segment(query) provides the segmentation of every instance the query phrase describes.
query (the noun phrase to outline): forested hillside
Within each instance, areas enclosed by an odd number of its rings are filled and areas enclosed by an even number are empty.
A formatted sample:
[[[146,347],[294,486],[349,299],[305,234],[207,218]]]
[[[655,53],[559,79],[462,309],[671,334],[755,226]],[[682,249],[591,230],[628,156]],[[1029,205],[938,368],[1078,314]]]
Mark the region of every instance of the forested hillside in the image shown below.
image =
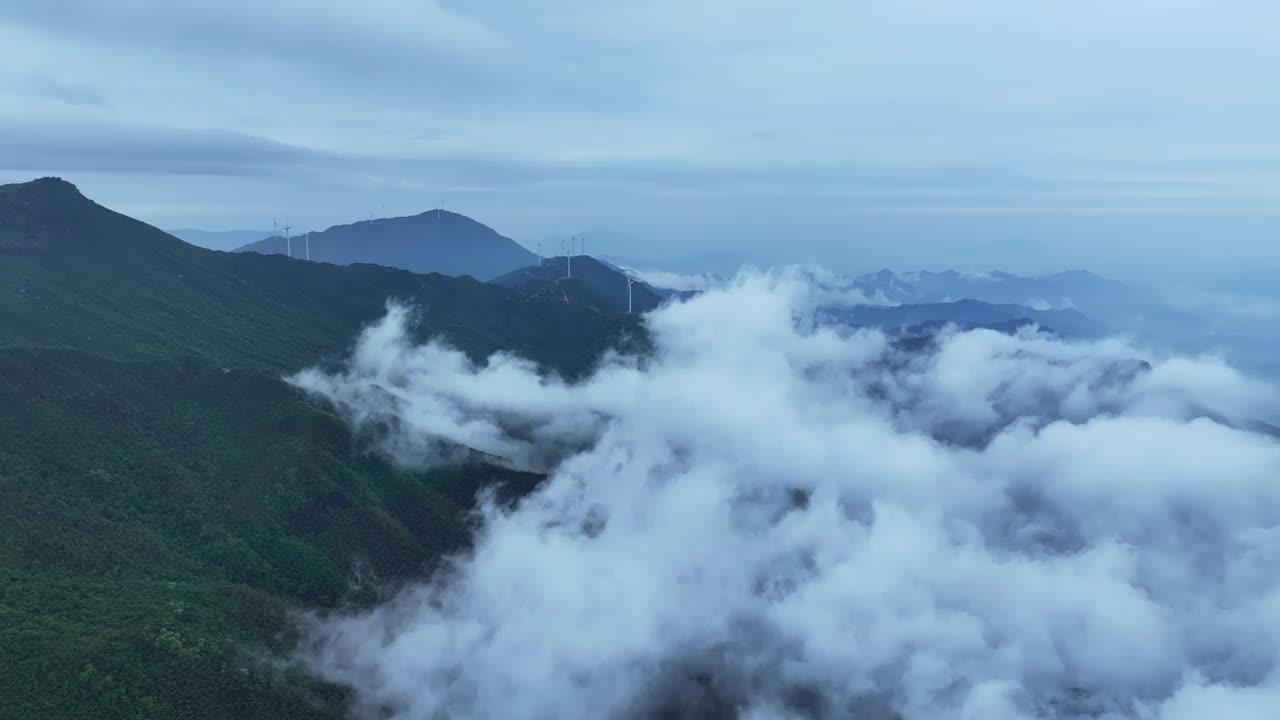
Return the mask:
[[[610,265],[590,256],[580,255],[571,258],[557,257],[543,259],[536,265],[521,268],[496,278],[491,282],[533,296],[551,295],[569,298],[575,297],[608,313],[649,312],[662,304],[665,295],[644,282],[635,279],[628,288],[628,275]],[[630,291],[630,309],[628,304]]]
[[[541,479],[480,464],[415,474],[394,470],[336,416],[283,381],[283,374],[341,357],[364,324],[380,316],[389,297],[420,307],[419,334],[440,335],[478,359],[498,349],[514,350],[566,375],[582,373],[612,344],[643,343],[635,318],[605,314],[583,304],[520,295],[479,281],[362,265],[343,267],[279,257],[206,251],[90,202],[64,180],[48,179],[0,188],[0,639],[0,718],[322,718],[341,714],[344,691],[309,681],[288,664],[289,611],[366,601],[401,578],[418,573],[467,541],[466,511],[480,486],[499,482],[508,494],[526,491]]]

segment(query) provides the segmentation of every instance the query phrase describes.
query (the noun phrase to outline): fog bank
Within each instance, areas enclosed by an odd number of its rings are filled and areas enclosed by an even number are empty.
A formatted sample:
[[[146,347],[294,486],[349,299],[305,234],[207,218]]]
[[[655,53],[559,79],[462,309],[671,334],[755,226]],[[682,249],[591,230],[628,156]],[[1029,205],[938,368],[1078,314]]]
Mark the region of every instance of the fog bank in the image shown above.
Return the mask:
[[[309,626],[302,656],[322,676],[353,686],[363,713],[393,718],[708,717],[773,718],[1261,718],[1280,704],[1276,650],[1279,638],[1280,448],[1273,425],[1276,392],[1213,360],[1155,357],[1118,340],[1070,344],[1028,331],[1012,336],[982,330],[944,334],[927,348],[901,349],[881,334],[815,325],[812,310],[831,298],[808,270],[748,274],[646,318],[657,349],[650,359],[608,357],[591,377],[570,385],[513,356],[499,355],[478,366],[438,341],[417,347],[409,338],[412,310],[396,307],[364,333],[343,372],[305,371],[292,381],[331,402],[402,464],[419,468],[482,452],[513,466],[548,472],[546,483],[510,511],[486,504],[475,549],[442,572],[370,611],[318,618]]]

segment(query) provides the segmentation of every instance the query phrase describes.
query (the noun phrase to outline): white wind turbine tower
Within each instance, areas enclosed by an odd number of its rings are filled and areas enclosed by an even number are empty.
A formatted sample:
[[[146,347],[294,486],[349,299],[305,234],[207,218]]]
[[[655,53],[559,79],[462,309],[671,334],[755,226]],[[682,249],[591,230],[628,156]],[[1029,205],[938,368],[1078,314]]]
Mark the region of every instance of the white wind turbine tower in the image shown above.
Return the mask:
[[[312,232],[308,231],[305,236],[305,252],[306,260],[310,261],[310,247],[309,242],[311,233]]]
[[[287,217],[286,219],[286,224],[283,228],[285,233],[286,245],[286,252],[288,257],[292,258],[291,251],[291,237],[290,235],[291,227],[288,223]]]
[[[631,277],[626,277],[627,285],[628,307],[628,314],[632,314],[632,289],[633,281]]]

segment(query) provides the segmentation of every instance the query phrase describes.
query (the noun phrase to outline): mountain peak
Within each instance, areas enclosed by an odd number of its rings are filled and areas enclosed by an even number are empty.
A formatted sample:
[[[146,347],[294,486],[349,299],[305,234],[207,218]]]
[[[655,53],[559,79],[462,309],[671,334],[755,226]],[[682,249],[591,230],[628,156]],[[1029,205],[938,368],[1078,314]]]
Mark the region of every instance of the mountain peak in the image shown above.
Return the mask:
[[[95,206],[72,184],[57,177],[46,177],[23,183],[0,185],[0,252],[42,253],[61,244],[61,237],[67,228],[75,226]]]
[[[64,201],[73,199],[88,202],[75,185],[59,177],[41,177],[24,183],[17,183],[9,185],[0,185],[0,197],[21,198],[28,201],[39,198],[55,199]]]
[[[419,214],[399,217],[363,219],[349,224],[333,226],[325,230],[294,235],[291,240],[277,235],[238,248],[237,252],[254,252],[262,254],[288,254],[292,257],[343,265],[365,263],[396,267],[418,273],[438,273],[457,276],[468,275],[486,280],[527,265],[537,260],[533,253],[483,223],[461,214],[440,209],[433,209]]]
[[[67,199],[74,198],[86,200],[75,185],[59,177],[49,176],[22,183],[0,185],[0,197],[21,198],[27,200],[38,197]]]
[[[72,183],[60,177],[54,176],[46,176],[32,181],[28,184],[38,188],[62,191],[71,191],[79,194],[78,188]]]
[[[448,219],[452,220],[461,219],[470,222],[479,222],[468,216],[441,208],[428,210],[420,213],[412,217],[431,219]],[[385,218],[389,220],[394,220],[399,218]]]
[[[648,312],[662,304],[663,295],[643,281],[634,280],[628,289],[629,275],[617,269],[608,263],[588,255],[575,255],[571,259],[561,256],[542,258],[538,264],[518,269],[494,279],[494,283],[527,295],[539,295],[568,285],[584,291],[579,297],[607,313],[624,313],[628,311],[628,292],[631,299],[630,310],[639,313]],[[565,299],[569,301],[570,295],[564,294]]]
[[[84,196],[75,185],[59,177],[44,177],[27,182],[0,186],[0,252],[12,252],[74,259],[79,263],[91,263],[104,258],[114,258],[119,251],[144,245],[154,248],[182,243],[164,233],[144,223],[110,211]]]

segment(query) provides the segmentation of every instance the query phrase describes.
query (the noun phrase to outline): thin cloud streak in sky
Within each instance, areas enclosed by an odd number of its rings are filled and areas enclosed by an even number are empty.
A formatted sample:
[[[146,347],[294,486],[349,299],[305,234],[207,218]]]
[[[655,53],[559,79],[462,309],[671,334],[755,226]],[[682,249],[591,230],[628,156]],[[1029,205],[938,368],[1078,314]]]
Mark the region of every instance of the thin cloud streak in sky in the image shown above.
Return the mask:
[[[43,128],[41,140],[0,169],[7,179],[59,171],[124,211],[190,203],[136,201],[138,192],[224,195],[214,218],[177,211],[148,219],[166,226],[261,227],[263,188],[248,183],[233,193],[217,178],[261,174],[262,162],[215,143],[205,150],[225,158],[188,162],[201,148],[172,148],[165,137],[223,132],[311,152],[289,168],[289,188],[275,187],[275,201],[318,228],[360,218],[371,199],[421,212],[426,197],[449,192],[457,206],[521,239],[601,227],[751,256],[768,245],[710,202],[729,206],[775,236],[805,219],[795,250],[834,263],[841,245],[902,234],[910,216],[984,216],[982,222],[911,239],[921,247],[915,267],[964,243],[1005,238],[1010,217],[1022,217],[1017,234],[1064,245],[1075,266],[1097,267],[1119,244],[1132,249],[1131,266],[1154,254],[1191,255],[1212,244],[1260,261],[1280,262],[1255,217],[1280,212],[1274,184],[1280,145],[1270,120],[1280,109],[1269,82],[1280,69],[1280,54],[1266,31],[1280,19],[1274,3],[1250,0],[1225,7],[1207,0],[1087,2],[1034,10],[1011,0],[981,0],[955,8],[920,2],[816,2],[801,7],[769,0],[698,5],[652,0],[620,6],[558,0],[517,9],[508,3],[392,2],[373,10],[346,0],[297,3],[113,3],[109,10],[83,0],[52,0],[0,8],[0,41],[14,50],[0,74],[0,113],[13,125]],[[121,125],[159,139],[136,150],[146,163],[104,148],[84,156],[58,150],[109,137]],[[1095,227],[1091,215],[1155,215],[1136,231]],[[1169,238],[1191,215],[1223,230],[1216,234]],[[57,81],[33,97],[32,72]],[[1184,273],[1198,268],[1200,257],[1178,260]],[[643,220],[660,214],[668,227]]]

